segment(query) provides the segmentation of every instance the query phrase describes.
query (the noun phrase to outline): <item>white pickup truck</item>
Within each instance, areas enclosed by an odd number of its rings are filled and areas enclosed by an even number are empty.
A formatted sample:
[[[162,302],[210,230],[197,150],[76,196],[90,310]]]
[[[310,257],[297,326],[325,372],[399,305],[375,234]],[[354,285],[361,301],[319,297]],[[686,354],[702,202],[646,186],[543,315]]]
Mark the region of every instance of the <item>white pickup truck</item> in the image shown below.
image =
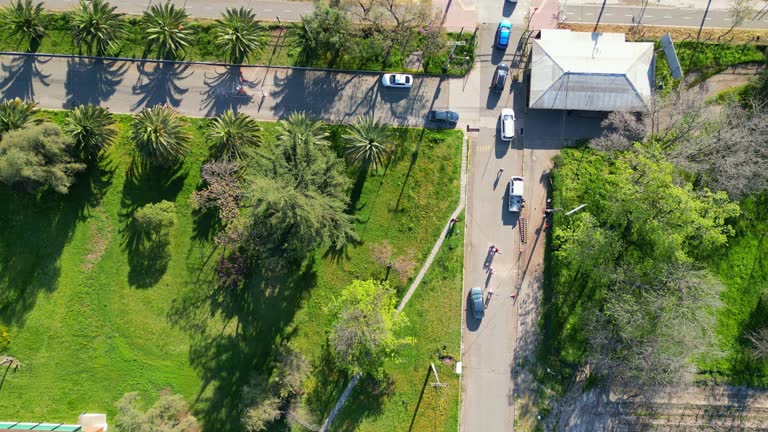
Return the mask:
[[[524,186],[524,182],[522,177],[518,176],[512,176],[509,185],[509,211],[519,213],[523,206],[524,198],[523,200]]]

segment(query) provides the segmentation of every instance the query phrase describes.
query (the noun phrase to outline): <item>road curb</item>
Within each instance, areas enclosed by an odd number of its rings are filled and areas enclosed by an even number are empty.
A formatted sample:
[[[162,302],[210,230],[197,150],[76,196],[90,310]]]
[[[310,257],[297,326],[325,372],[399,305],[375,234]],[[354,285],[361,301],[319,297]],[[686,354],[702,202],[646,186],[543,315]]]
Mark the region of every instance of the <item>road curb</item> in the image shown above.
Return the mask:
[[[194,65],[228,67],[277,69],[309,71],[346,74],[371,75],[380,75],[384,73],[399,73],[395,71],[355,70],[298,66],[291,66],[260,64],[237,64],[224,62],[202,61],[166,60],[160,59],[142,59],[126,57],[117,57],[95,56],[68,54],[36,53],[5,51],[0,51],[0,56],[19,56],[47,58],[85,59],[87,60],[111,62],[116,61],[138,63],[172,64],[177,65]],[[420,77],[429,78],[452,79],[464,78],[467,75],[432,74],[413,72],[403,72]]]

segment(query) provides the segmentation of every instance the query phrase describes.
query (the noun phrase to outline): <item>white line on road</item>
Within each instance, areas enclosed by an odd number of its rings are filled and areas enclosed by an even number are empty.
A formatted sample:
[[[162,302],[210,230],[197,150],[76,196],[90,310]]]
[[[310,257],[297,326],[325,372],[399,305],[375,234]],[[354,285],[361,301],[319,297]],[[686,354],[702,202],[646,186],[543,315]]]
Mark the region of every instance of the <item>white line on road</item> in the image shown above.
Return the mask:
[[[607,16],[611,16],[614,14],[607,13],[603,15]]]
[[[653,16],[651,15],[645,15],[644,18],[653,18]]]
[[[270,12],[273,10],[271,9],[265,9],[262,11],[266,12]]]
[[[626,17],[631,17],[634,15],[628,14],[623,15]]]
[[[691,19],[691,17],[687,16],[683,17],[680,18],[684,19]]]
[[[590,16],[595,14],[591,13],[586,13],[585,15],[586,15]]]
[[[663,18],[668,19],[672,18],[672,16],[665,15],[664,17],[663,15]]]
[[[724,21],[731,21],[731,18],[723,18]]]

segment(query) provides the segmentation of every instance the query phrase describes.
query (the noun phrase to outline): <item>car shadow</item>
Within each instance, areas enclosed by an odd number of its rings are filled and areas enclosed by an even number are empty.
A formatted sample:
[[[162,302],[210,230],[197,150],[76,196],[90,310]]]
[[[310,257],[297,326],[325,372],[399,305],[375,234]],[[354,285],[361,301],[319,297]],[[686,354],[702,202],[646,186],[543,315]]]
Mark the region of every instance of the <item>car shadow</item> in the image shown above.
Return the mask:
[[[474,317],[472,310],[472,300],[468,289],[466,298],[465,317],[466,326],[469,331],[473,332],[478,330],[481,323],[483,319],[478,319]]]
[[[503,17],[507,18],[511,17],[514,12],[516,8],[517,4],[516,2],[504,1],[504,4],[502,12]]]
[[[500,49],[496,47],[494,43],[491,47],[492,51],[491,52],[491,63],[495,65],[502,63],[506,54],[507,49]]]
[[[498,93],[493,90],[489,84],[488,93],[486,103],[486,108],[491,110],[496,108],[501,97],[503,93]]]
[[[495,156],[497,159],[501,159],[505,157],[510,149],[510,147],[514,141],[505,141],[501,139],[501,132],[500,117],[498,117],[496,122],[495,129]]]

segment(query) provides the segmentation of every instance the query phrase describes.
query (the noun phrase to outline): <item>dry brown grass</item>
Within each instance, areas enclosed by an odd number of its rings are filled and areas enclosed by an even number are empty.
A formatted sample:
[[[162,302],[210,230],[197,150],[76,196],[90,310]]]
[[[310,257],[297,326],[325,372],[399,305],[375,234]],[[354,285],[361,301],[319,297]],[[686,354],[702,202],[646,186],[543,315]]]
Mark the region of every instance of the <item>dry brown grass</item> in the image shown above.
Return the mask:
[[[695,27],[676,27],[600,24],[597,29],[599,32],[612,33],[627,33],[627,40],[637,41],[642,40],[648,41],[660,39],[665,33],[670,33],[674,42],[679,42],[685,40],[696,40],[699,29]],[[719,28],[706,28],[701,31],[699,40],[703,42],[714,42],[738,44],[746,43],[760,45],[768,44],[768,29],[735,29],[727,35],[723,36],[728,30]],[[560,28],[583,32],[591,32],[595,30],[594,24],[580,23],[560,23]]]

